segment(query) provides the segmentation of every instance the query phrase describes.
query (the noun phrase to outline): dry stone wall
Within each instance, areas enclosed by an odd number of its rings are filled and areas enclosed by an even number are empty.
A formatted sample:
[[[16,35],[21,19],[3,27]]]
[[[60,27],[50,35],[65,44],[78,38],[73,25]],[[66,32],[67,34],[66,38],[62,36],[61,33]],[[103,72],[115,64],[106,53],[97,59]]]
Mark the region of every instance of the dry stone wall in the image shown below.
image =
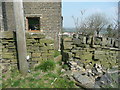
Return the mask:
[[[118,43],[118,39],[111,38],[99,37],[95,37],[94,40],[94,45],[91,46],[92,41],[92,37],[91,36],[75,35],[74,34],[73,38],[67,37],[68,38],[64,38],[63,45],[64,45],[63,56],[63,60],[66,61],[72,60],[73,61],[77,61],[75,62],[79,61],[81,63],[79,63],[80,65],[85,67],[86,68],[92,68],[92,66],[96,63],[103,65],[103,67],[107,68],[110,67],[118,65],[118,53],[119,51],[118,46],[119,48]]]
[[[118,40],[119,39],[100,37],[96,37],[92,38],[91,36],[75,35],[73,37],[69,37],[63,36],[62,53],[64,64],[68,66],[69,67],[64,68],[63,71],[66,71],[66,76],[67,74],[68,78],[76,83],[81,87],[86,88],[105,88],[107,87],[118,88],[118,75],[119,71],[118,62],[118,54],[120,50],[119,51]],[[94,44],[93,42],[94,40]]]
[[[27,55],[29,58],[28,62],[32,65],[34,65],[34,64],[42,61],[43,60],[53,60],[54,58],[54,40],[47,38],[46,37],[44,34],[38,33],[34,33],[26,32],[26,37],[27,51]],[[14,64],[14,65],[16,64],[17,66],[17,50],[16,45],[15,32],[7,31],[5,32],[0,32],[0,54],[1,58],[0,58],[2,63]]]

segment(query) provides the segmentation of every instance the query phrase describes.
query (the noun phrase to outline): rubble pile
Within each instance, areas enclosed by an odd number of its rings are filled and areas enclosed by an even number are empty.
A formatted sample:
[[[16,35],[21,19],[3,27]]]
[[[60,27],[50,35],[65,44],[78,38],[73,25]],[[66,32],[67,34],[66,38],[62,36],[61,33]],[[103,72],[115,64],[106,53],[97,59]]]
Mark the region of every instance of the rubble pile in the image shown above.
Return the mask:
[[[114,68],[118,66],[118,54],[119,50],[118,45],[118,39],[102,37],[94,37],[94,41],[93,42],[92,36],[74,35],[72,36],[74,37],[64,37],[63,40],[63,48],[64,46],[63,53],[63,62],[64,60],[66,65],[67,64],[69,68],[70,69],[66,72],[70,71],[69,75],[67,74],[71,80],[79,82],[81,85],[87,88],[98,88],[103,87],[103,83],[105,83],[106,82],[106,85],[109,84],[107,85],[111,84],[113,82],[117,82],[115,81],[109,80],[111,79],[111,75],[109,74],[107,74],[109,70],[109,69]],[[110,82],[112,82],[111,83],[107,83],[108,82]],[[114,72],[113,74],[115,74]]]

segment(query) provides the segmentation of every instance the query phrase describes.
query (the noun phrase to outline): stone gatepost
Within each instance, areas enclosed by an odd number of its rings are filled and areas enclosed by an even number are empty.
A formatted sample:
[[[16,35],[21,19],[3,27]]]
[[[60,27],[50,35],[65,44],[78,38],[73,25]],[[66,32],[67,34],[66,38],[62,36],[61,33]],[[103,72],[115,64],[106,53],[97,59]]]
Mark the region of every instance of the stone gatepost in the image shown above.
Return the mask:
[[[0,31],[4,31],[3,28],[4,30],[3,25],[3,21],[2,8],[2,1],[0,1]]]

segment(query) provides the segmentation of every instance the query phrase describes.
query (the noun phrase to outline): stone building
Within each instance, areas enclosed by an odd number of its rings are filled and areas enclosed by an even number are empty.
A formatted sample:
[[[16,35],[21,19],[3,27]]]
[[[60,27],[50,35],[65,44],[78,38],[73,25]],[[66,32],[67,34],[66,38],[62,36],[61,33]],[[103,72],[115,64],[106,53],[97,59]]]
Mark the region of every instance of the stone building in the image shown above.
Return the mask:
[[[61,32],[62,24],[61,7],[61,2],[24,2],[23,4],[24,10],[24,14],[25,28],[26,32],[36,32],[36,33],[38,32],[45,33],[45,34],[48,38],[50,37],[54,39],[55,43],[55,48],[58,49],[59,43],[59,35],[57,35]],[[4,31],[15,31],[15,22],[14,18],[13,3],[11,2],[2,2],[2,9],[3,21]]]

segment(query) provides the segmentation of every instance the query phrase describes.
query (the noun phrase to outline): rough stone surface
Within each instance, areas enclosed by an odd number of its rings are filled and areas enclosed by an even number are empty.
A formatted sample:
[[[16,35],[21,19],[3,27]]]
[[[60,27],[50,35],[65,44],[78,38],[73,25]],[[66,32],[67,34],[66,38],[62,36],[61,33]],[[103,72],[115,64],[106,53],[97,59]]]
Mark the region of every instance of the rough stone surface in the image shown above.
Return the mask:
[[[43,34],[39,33],[36,34],[26,33],[26,37],[27,49],[27,56],[29,57],[28,62],[29,63],[34,63],[41,62],[43,60],[53,60],[54,58],[54,43],[53,45],[54,41],[51,39],[49,39],[49,40],[44,37],[47,37]],[[7,63],[16,64],[16,66],[18,62],[17,61],[16,40],[14,37],[15,33],[14,33],[10,31],[5,31],[7,32],[0,32],[1,35],[4,34],[2,37],[0,37],[1,44],[0,48],[1,52],[0,50],[1,55],[2,63]],[[44,41],[46,42],[41,42]]]
[[[75,79],[77,81],[87,88],[94,88],[94,82],[95,84],[94,80],[93,80],[89,77],[85,75],[82,75],[78,73],[74,74],[73,76]]]
[[[110,75],[106,74],[108,69],[111,68],[118,66],[118,54],[120,50],[119,49],[117,45],[118,44],[118,40],[116,39],[104,37],[94,37],[94,44],[95,45],[91,46],[92,41],[92,37],[90,36],[84,36],[80,35],[80,36],[75,34],[72,38],[71,36],[71,41],[72,45],[67,44],[69,45],[66,47],[70,49],[69,50],[63,49],[63,53],[62,54],[65,62],[67,59],[67,63],[70,69],[68,70],[72,73],[68,76],[71,78],[72,74],[74,78],[70,80],[76,81],[81,84],[87,88],[97,88],[106,87],[107,85],[111,87],[116,87],[117,83],[117,81],[116,83],[117,78],[113,76],[115,80],[113,84],[111,78],[112,75]],[[63,40],[63,44],[66,43],[66,38],[70,38],[68,37],[64,37]],[[65,38],[65,42],[64,40]],[[68,41],[67,43],[69,43]],[[107,84],[104,84],[105,83]]]
[[[58,42],[59,40],[58,35],[60,31],[61,33],[62,23],[61,8],[61,2],[24,2],[23,5],[24,9],[22,10],[24,10],[24,14],[25,18],[24,17],[25,23],[26,31],[28,30],[27,27],[27,17],[36,17],[40,18],[40,32],[43,32],[44,33],[49,37],[53,38],[55,41],[55,48],[58,49],[59,42]],[[2,8],[4,21],[4,30],[7,31],[9,30],[14,31],[15,29],[15,22],[14,18],[13,3],[11,2],[6,2],[2,3],[3,8],[2,6]]]

